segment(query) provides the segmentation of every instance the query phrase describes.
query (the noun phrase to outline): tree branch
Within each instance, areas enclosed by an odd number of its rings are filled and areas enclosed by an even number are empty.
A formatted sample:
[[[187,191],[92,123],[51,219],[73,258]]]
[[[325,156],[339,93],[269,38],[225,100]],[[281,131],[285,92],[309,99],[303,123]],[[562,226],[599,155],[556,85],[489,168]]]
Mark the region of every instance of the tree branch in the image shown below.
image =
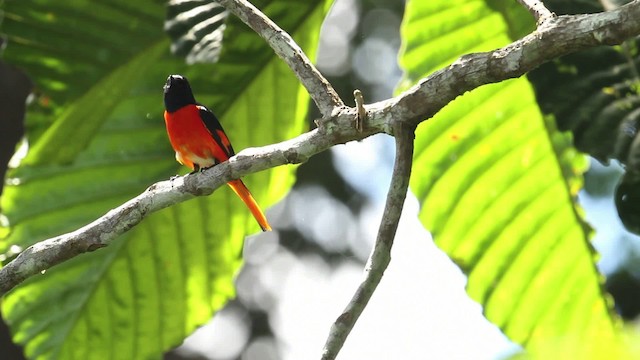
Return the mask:
[[[322,75],[288,33],[284,31],[254,6],[246,0],[216,0],[222,5],[229,10],[263,38],[267,41],[277,55],[291,68],[313,99],[323,116],[329,117],[334,109],[345,105],[331,85]]]
[[[555,14],[548,10],[542,2],[538,0],[518,0],[518,2],[524,6],[534,17],[538,25],[542,24],[545,21],[555,16]]]
[[[447,67],[435,72],[410,89],[399,98],[395,98],[384,101],[380,106],[395,105],[402,110],[413,109],[405,113],[396,113],[391,106],[393,116],[406,116],[406,121],[416,124],[435,115],[440,109],[458,96],[485,84],[500,82],[507,79],[519,77],[536,68],[543,63],[571,53],[601,45],[620,45],[625,39],[640,35],[640,0],[635,0],[613,11],[584,15],[569,15],[554,17],[537,28],[533,33],[502,48],[493,51],[464,55]]]
[[[203,172],[184,176],[152,184],[146,191],[91,223],[75,231],[36,243],[23,251],[13,260],[0,269],[0,296],[2,296],[21,282],[30,277],[83,253],[90,252],[109,245],[120,235],[136,225],[151,213],[198,196],[206,196],[229,181],[259,171],[286,164],[294,164],[304,162],[311,156],[341,142],[345,142],[350,136],[343,140],[344,133],[357,134],[351,123],[356,112],[351,112],[349,122],[342,118],[342,122],[348,129],[336,127],[331,131],[314,130],[287,141],[259,148],[245,149],[227,161]],[[372,133],[362,134],[362,139]],[[333,121],[329,120],[327,125]]]
[[[466,92],[485,84],[493,83],[520,76],[545,62],[570,53],[603,44],[618,44],[626,39],[640,34],[640,0],[635,0],[611,12],[586,15],[560,16],[547,21],[533,33],[522,39],[495,51],[465,55],[451,65],[432,74],[407,91],[391,99],[364,106],[366,111],[362,133],[353,126],[358,111],[354,108],[338,107],[333,109],[330,117],[319,123],[319,128],[290,140],[261,148],[246,149],[228,161],[202,173],[156,183],[143,193],[88,225],[73,232],[43,241],[28,248],[0,270],[0,295],[3,295],[25,279],[77,255],[108,245],[118,236],[137,224],[150,213],[197,196],[207,195],[230,180],[285,164],[305,162],[308,158],[337,144],[363,139],[373,134],[383,132],[392,134],[391,123],[402,122],[410,128],[431,117],[452,100]],[[293,69],[300,78],[308,78],[298,72],[303,70],[306,75],[308,70],[296,55],[288,60],[295,63]],[[306,86],[314,99],[324,99],[327,95],[315,94],[327,90],[321,86],[311,86]],[[326,112],[336,100],[329,96],[332,100],[321,100]],[[269,43],[279,42],[280,37],[269,37]],[[316,84],[317,80],[306,80]]]
[[[391,259],[391,250],[408,189],[412,166],[414,142],[414,129],[401,122],[397,122],[394,127],[396,146],[395,162],[391,181],[383,215],[374,247],[365,268],[365,277],[345,309],[332,326],[322,354],[321,360],[331,360],[335,359],[345,342],[348,336],[376,289]]]

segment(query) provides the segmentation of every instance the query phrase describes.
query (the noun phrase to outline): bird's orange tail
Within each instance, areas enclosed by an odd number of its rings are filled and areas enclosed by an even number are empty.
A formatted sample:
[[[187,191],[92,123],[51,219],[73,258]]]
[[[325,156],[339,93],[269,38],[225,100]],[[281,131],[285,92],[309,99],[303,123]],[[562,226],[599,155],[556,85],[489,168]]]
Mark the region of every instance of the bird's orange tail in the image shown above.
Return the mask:
[[[240,179],[228,182],[228,184],[235,193],[239,196],[249,209],[260,226],[263,231],[270,231],[272,230],[264,214],[255,200],[246,186]]]

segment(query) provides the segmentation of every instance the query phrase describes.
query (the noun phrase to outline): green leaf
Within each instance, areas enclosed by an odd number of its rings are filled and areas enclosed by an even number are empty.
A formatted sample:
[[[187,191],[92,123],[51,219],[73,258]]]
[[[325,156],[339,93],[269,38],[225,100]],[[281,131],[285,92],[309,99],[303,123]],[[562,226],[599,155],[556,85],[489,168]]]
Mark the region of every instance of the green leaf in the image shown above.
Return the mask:
[[[10,40],[5,57],[29,71],[50,103],[30,107],[30,151],[19,167],[10,172],[1,203],[11,231],[0,244],[3,253],[13,245],[26,246],[55,235],[74,230],[144,190],[148,185],[174,174],[179,167],[168,144],[162,118],[162,84],[169,73],[182,73],[190,78],[198,101],[213,107],[237,150],[284,140],[303,132],[309,100],[296,78],[261,39],[235,18],[229,19],[223,52],[217,64],[190,66],[168,55],[169,45],[161,32],[165,8],[155,1],[127,2],[122,0],[98,4],[85,0],[65,2],[49,7],[36,0],[4,3],[5,19],[1,25]],[[200,198],[157,212],[105,249],[77,257],[25,282],[6,296],[2,304],[3,315],[29,358],[47,359],[157,358],[182,340],[234,296],[233,278],[241,263],[243,237],[259,228],[241,201],[225,187],[206,198]],[[261,7],[314,56],[319,30],[328,2],[286,1],[262,1]],[[293,167],[282,167],[244,179],[263,208],[275,202],[287,192],[294,180]],[[57,48],[37,40],[60,36]],[[111,54],[107,62],[92,57],[102,52]],[[78,76],[66,72],[78,68]]]
[[[166,50],[166,44],[163,40],[143,51],[120,67],[115,69],[88,90],[88,92],[69,105],[65,107],[62,113],[43,136],[36,142],[23,162],[24,165],[33,165],[54,163],[59,164],[66,164],[74,160],[96,135],[116,106],[126,100],[135,84],[149,77],[149,61],[159,61],[162,55]]]
[[[467,293],[482,305],[487,319],[499,326],[508,337],[534,353],[552,348],[559,353],[589,355],[589,351],[616,338],[616,318],[602,286],[602,278],[596,268],[594,251],[589,241],[591,231],[584,221],[575,200],[587,162],[572,146],[569,138],[543,119],[530,86],[524,77],[478,88],[458,98],[418,129],[416,136],[415,161],[411,187],[422,205],[420,220],[433,235],[435,241],[468,275]],[[518,9],[497,11],[483,1],[413,1],[408,2],[402,27],[403,49],[399,60],[405,72],[405,85],[412,84],[465,53],[490,50],[508,44],[514,31],[508,24],[527,22],[530,16]]]

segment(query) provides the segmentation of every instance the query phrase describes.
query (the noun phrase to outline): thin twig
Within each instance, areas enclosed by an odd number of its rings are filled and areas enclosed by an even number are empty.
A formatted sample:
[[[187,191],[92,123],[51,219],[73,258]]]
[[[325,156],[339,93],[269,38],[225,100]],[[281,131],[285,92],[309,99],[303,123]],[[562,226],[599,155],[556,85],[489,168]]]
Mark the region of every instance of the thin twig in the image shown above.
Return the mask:
[[[518,2],[524,6],[534,17],[538,25],[542,24],[546,20],[555,17],[555,14],[548,10],[543,3],[539,0],[518,0]]]
[[[364,124],[366,120],[367,115],[366,110],[364,107],[364,98],[362,93],[359,89],[353,90],[353,94],[357,111],[357,115],[355,121],[355,126],[358,131],[362,133]]]
[[[151,213],[197,196],[207,195],[230,180],[285,164],[304,162],[310,157],[335,145],[355,140],[360,140],[374,134],[383,132],[392,133],[391,123],[402,122],[412,127],[430,118],[447,104],[464,93],[483,85],[521,76],[545,62],[570,53],[604,44],[613,45],[640,34],[640,0],[635,0],[613,11],[588,15],[560,16],[548,25],[532,34],[500,49],[489,52],[466,55],[447,67],[435,72],[408,90],[393,98],[364,106],[367,114],[363,131],[358,133],[353,124],[358,111],[354,108],[341,108],[318,128],[288,141],[259,148],[246,149],[231,159],[203,173],[154,184],[147,191],[81,229],[34,244],[0,270],[0,297],[26,279],[80,254],[108,245],[118,236],[134,226]]]
[[[600,0],[601,5],[602,5],[604,10],[606,11],[610,11],[615,9],[619,7],[618,5],[611,0]]]
[[[316,68],[288,33],[284,31],[254,6],[246,0],[218,0],[219,3],[229,10],[263,38],[273,49],[276,54],[290,67],[306,89],[324,117],[329,117],[335,108],[339,108],[345,105],[331,85]]]
[[[368,303],[379,283],[391,259],[391,250],[406,196],[411,172],[414,143],[414,129],[401,122],[395,122],[394,127],[394,133],[396,145],[396,151],[394,168],[384,211],[375,244],[364,271],[365,277],[345,309],[332,326],[327,340],[323,349],[321,360],[331,360],[335,359],[352,329]]]

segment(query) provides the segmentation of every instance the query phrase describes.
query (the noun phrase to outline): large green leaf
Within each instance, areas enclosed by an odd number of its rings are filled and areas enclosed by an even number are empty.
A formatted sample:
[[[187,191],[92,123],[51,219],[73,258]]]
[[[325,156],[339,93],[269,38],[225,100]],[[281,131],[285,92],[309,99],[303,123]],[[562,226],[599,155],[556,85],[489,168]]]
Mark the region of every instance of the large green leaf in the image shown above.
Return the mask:
[[[508,337],[534,352],[554,348],[556,358],[565,358],[561,351],[562,347],[575,358],[585,358],[575,354],[588,354],[601,345],[606,347],[615,336],[616,319],[602,287],[602,278],[596,269],[594,252],[589,241],[591,230],[584,222],[575,201],[581,182],[581,174],[586,166],[585,157],[573,149],[568,138],[543,119],[530,86],[525,77],[479,88],[458,98],[418,129],[416,136],[415,161],[411,188],[422,204],[420,219],[433,236],[435,241],[468,275],[467,293],[483,306],[486,317],[501,328]],[[522,23],[530,22],[530,16],[518,8],[516,2],[497,10],[484,1],[408,1],[402,29],[403,49],[399,60],[405,72],[405,84],[411,84],[466,53],[491,50],[511,42],[510,35],[522,35]],[[510,23],[520,24],[516,32]]]
[[[161,88],[168,73],[183,73],[191,79],[198,100],[213,107],[237,149],[267,144],[293,137],[304,129],[309,97],[289,70],[256,35],[234,18],[228,22],[223,52],[217,65],[188,66],[168,54],[169,44],[162,32],[165,7],[152,0],[138,2],[77,0],[55,4],[35,1],[9,1],[1,5],[5,15],[1,30],[9,35],[6,59],[21,66],[31,73],[46,101],[31,108],[28,116],[32,131],[29,137],[31,149],[19,167],[11,171],[1,202],[12,232],[0,243],[3,253],[12,245],[26,246],[85,224],[143,190],[154,181],[173,175],[179,167],[167,142],[162,117]],[[247,210],[229,189],[221,189],[209,197],[196,199],[155,213],[105,249],[74,258],[19,286],[6,296],[2,305],[3,315],[30,358],[92,359],[115,358],[156,358],[202,324],[234,294],[233,277],[241,263],[240,255],[244,236],[259,229]],[[257,5],[294,36],[298,43],[313,55],[327,1],[263,1]],[[294,180],[291,166],[257,174],[245,180],[262,207],[270,205],[283,196]],[[59,46],[48,46],[49,36],[60,40]]]

